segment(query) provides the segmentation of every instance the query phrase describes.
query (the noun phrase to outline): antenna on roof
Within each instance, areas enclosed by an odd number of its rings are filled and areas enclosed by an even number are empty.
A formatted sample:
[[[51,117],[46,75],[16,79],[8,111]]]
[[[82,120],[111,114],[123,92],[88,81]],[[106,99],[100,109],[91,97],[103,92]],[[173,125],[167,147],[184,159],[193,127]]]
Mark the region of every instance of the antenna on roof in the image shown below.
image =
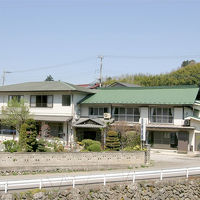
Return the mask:
[[[102,87],[102,72],[103,62],[103,58],[105,57],[101,56],[98,56],[98,57],[100,60],[100,74],[99,81],[100,85],[98,86]]]

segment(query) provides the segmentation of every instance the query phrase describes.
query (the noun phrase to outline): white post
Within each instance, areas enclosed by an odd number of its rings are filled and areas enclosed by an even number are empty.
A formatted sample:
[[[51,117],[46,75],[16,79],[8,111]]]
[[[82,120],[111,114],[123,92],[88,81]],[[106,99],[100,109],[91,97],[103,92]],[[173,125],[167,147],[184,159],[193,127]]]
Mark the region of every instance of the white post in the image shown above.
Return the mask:
[[[106,176],[104,174],[104,187],[106,184]]]
[[[135,173],[134,171],[133,178],[133,184],[135,181]]]
[[[163,173],[161,169],[160,176],[160,180],[163,180]]]
[[[39,188],[41,191],[42,187],[42,179],[40,181]]]
[[[188,167],[186,170],[186,177],[188,180],[189,172]]]
[[[75,188],[75,178],[73,178],[73,188]]]
[[[8,183],[6,183],[5,186],[5,193],[7,193],[8,189]]]

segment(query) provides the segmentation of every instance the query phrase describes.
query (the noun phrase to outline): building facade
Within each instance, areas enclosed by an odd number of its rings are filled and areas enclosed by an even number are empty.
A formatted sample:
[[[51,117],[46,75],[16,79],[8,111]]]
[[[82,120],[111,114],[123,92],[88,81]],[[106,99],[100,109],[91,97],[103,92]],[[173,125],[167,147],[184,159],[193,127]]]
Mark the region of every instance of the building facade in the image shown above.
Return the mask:
[[[145,121],[147,133],[147,141],[153,148],[176,149],[180,152],[186,152],[190,151],[194,152],[200,150],[200,111],[199,88],[195,86],[159,87],[137,87],[127,88],[129,87],[119,88],[115,87],[92,90],[67,83],[54,81],[52,82],[36,82],[17,84],[0,87],[0,109],[6,107],[9,100],[13,98],[24,99],[30,110],[32,117],[37,121],[39,132],[43,132],[43,128],[47,124],[50,128],[49,134],[45,137],[59,137],[68,145],[72,144],[76,141],[88,138],[102,141],[103,137],[102,130],[106,127],[108,123],[112,126],[119,122],[126,122],[127,126],[133,128],[138,125],[140,126],[142,119]],[[17,140],[17,135],[8,128],[1,126],[0,140],[9,139],[13,139],[13,134]]]
[[[103,113],[110,113],[110,116],[113,120],[112,124],[121,121],[126,122],[131,127],[141,124],[141,119],[144,119],[146,124],[147,136],[148,143],[154,148],[174,149],[178,149],[179,152],[195,151],[199,151],[200,125],[199,127],[200,105],[198,98],[199,88],[191,86],[181,86],[177,87],[148,87],[144,88],[140,87],[136,88],[123,88],[102,89],[95,94],[80,102],[81,114],[80,118],[93,119],[101,119],[105,122]],[[90,134],[95,134],[95,131],[92,132],[90,127]],[[80,130],[78,130],[78,135],[80,135]],[[87,130],[86,130],[84,134],[87,135]]]

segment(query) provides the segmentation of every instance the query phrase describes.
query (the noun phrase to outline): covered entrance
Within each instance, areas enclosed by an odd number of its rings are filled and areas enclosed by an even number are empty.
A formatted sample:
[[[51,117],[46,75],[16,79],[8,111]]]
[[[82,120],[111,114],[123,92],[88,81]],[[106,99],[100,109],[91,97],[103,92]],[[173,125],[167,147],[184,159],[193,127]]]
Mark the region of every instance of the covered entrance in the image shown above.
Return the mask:
[[[73,127],[76,128],[76,138],[79,142],[83,140],[84,139],[90,139],[100,141],[102,140],[101,133],[101,129],[105,127],[105,123],[101,120],[97,118],[98,119],[85,118],[81,118],[73,124]]]

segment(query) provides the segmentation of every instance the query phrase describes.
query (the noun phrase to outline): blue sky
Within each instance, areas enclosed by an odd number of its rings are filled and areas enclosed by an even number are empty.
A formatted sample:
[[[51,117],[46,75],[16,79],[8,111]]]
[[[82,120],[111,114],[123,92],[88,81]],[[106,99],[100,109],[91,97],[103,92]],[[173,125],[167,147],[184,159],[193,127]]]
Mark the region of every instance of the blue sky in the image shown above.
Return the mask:
[[[148,73],[152,74],[168,72],[180,66],[181,62],[186,59],[191,59],[200,60],[200,28],[199,24],[200,14],[199,10],[200,6],[200,0],[87,0],[0,0],[0,73],[5,70],[14,72],[6,75],[6,84],[16,83],[30,81],[43,81],[49,73],[56,79],[77,84],[91,82],[98,78],[99,68],[99,64],[98,55],[105,55],[103,63],[103,76],[116,76],[121,74]],[[31,69],[29,68],[36,68],[41,70],[22,72],[17,71]],[[48,69],[41,69],[47,66],[56,66]]]

